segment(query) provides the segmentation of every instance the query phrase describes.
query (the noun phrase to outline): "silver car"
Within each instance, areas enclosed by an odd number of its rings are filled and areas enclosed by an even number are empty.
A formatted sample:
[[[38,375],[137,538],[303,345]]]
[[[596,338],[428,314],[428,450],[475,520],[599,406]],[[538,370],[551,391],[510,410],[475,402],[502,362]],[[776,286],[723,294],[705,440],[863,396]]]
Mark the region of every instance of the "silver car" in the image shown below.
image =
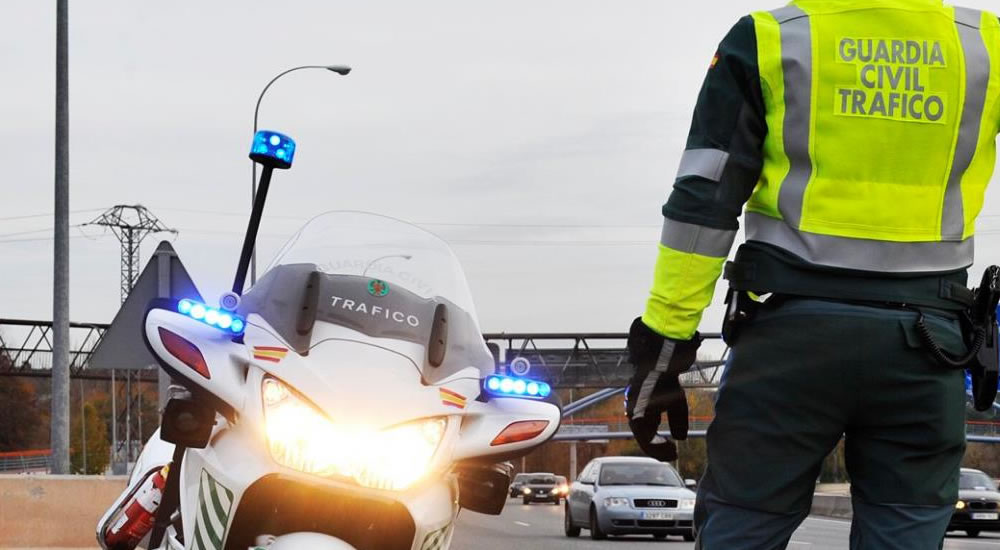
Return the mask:
[[[646,457],[602,457],[589,462],[570,488],[565,507],[564,527],[567,537],[578,537],[582,528],[588,529],[593,540],[603,540],[607,535],[650,534],[658,540],[670,535],[679,535],[689,542],[695,539],[693,516],[695,493],[690,489],[694,484],[693,480],[682,480],[674,468],[667,464]]]

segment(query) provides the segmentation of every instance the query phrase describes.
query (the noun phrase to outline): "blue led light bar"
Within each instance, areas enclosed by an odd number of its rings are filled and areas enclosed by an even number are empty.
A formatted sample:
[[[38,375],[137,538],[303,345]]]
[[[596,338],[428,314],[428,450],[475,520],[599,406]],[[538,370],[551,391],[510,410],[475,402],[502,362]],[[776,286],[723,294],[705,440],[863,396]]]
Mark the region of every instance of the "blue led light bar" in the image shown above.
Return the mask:
[[[490,394],[501,397],[511,397],[541,399],[548,397],[551,393],[551,386],[547,383],[524,378],[504,376],[500,375],[490,375],[483,382],[484,389]]]
[[[244,331],[246,323],[243,318],[228,311],[212,308],[198,302],[187,299],[181,299],[177,305],[177,311],[194,319],[211,326],[236,336],[241,335]]]
[[[286,169],[291,167],[294,157],[296,145],[293,139],[283,134],[268,130],[260,130],[255,134],[250,153],[250,158],[256,162],[275,168]]]

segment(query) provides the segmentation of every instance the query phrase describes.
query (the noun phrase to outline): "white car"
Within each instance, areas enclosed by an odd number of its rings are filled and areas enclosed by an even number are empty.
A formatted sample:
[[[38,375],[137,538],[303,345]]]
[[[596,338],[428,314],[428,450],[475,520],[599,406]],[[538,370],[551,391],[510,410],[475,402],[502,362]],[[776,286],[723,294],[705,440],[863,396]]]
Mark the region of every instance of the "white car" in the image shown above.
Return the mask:
[[[565,507],[564,529],[567,537],[577,537],[582,529],[588,529],[593,540],[603,540],[607,535],[650,534],[658,540],[670,535],[678,535],[689,541],[695,540],[693,517],[695,494],[690,488],[696,484],[693,480],[683,480],[672,466],[650,458],[640,457],[605,457],[591,460],[570,488]]]

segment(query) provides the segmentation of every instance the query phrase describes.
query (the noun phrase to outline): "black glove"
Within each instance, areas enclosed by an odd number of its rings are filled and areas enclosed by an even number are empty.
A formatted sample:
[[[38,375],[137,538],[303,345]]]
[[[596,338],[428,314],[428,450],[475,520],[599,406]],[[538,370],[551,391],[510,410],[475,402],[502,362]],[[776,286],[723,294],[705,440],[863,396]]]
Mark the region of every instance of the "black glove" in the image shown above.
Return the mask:
[[[677,459],[676,444],[657,434],[662,413],[667,413],[671,436],[678,440],[686,440],[688,428],[688,408],[686,398],[678,378],[694,364],[697,350],[702,340],[698,332],[689,340],[674,340],[660,335],[645,325],[640,317],[632,322],[628,340],[629,360],[636,368],[626,392],[626,411],[630,428],[642,450],[649,456],[661,461],[672,461]]]

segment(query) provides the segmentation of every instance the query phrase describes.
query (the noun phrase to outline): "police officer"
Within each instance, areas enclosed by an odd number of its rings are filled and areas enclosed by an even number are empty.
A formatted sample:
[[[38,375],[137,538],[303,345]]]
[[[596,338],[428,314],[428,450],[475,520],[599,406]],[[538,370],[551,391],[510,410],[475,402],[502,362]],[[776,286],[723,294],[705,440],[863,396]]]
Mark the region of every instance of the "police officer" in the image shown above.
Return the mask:
[[[696,513],[700,548],[715,550],[783,548],[808,513],[823,459],[844,437],[853,501],[852,549],[939,549],[956,501],[959,466],[964,453],[965,396],[962,370],[945,368],[927,349],[925,335],[953,358],[967,352],[957,314],[969,306],[966,269],[973,263],[973,231],[995,163],[996,138],[1000,129],[1000,21],[995,14],[944,5],[940,0],[796,0],[786,7],[743,17],[722,41],[700,94],[673,191],[662,210],[665,219],[652,289],[644,315],[632,323],[628,346],[636,371],[626,396],[630,426],[643,451],[664,461],[677,457],[673,442],[656,434],[664,411],[674,440],[687,437],[687,405],[677,377],[693,364],[700,340],[696,330],[723,268],[730,287],[726,335],[733,349],[717,395],[715,419],[708,431],[708,466],[699,489]],[[746,240],[726,265],[743,206]]]

